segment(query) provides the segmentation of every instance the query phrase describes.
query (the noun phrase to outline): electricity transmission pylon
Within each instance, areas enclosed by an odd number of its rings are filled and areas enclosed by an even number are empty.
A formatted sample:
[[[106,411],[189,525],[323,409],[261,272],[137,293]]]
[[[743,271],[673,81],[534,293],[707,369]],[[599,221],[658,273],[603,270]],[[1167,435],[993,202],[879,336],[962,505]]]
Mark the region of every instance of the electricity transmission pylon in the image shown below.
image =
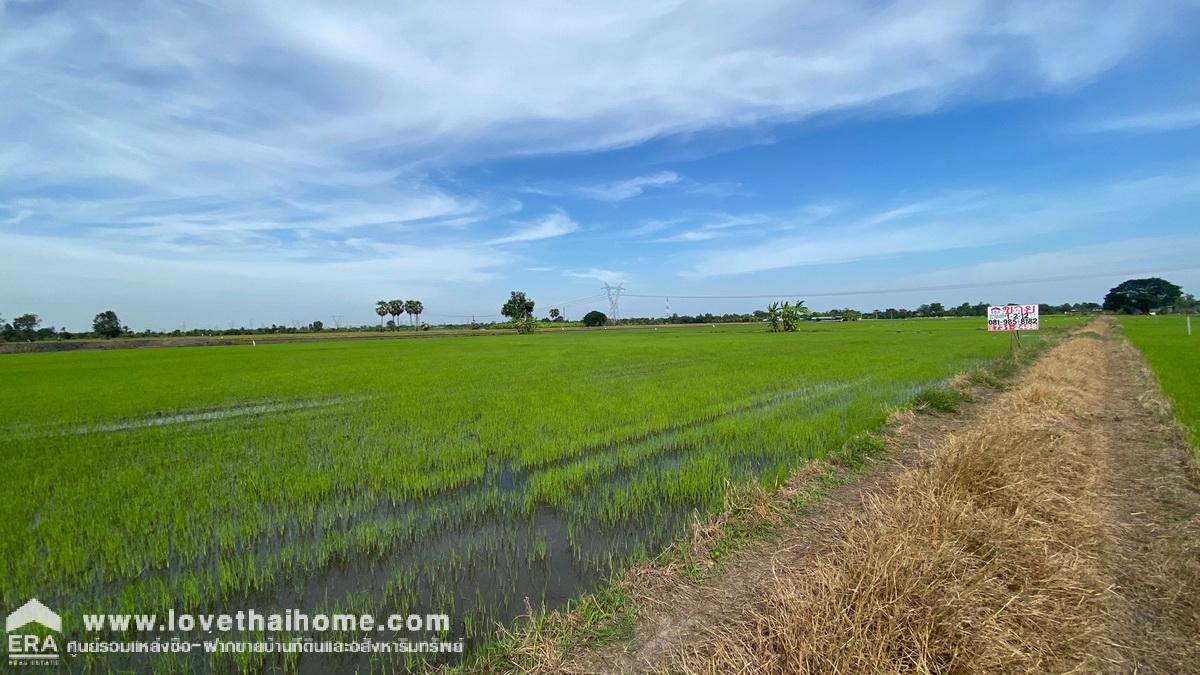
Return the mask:
[[[605,282],[602,287],[609,301],[610,311],[607,319],[614,324],[619,318],[619,302],[621,294],[625,291],[623,284],[619,284],[615,287]]]

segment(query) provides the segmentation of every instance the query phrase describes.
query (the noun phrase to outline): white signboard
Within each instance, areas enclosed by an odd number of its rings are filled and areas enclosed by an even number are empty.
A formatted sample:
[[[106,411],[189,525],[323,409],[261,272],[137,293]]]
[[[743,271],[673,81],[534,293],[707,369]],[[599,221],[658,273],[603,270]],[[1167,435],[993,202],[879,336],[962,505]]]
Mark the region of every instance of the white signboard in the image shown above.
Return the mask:
[[[1039,330],[1039,307],[1036,303],[1023,305],[989,306],[987,315],[988,325],[988,331],[997,332]]]

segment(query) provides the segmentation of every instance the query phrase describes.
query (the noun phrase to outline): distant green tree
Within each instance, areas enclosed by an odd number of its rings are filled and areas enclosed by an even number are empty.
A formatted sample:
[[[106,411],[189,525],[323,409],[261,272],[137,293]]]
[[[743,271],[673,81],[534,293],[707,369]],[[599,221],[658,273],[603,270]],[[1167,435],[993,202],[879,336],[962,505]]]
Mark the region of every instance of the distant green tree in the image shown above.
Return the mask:
[[[1182,288],[1161,278],[1152,277],[1150,278],[1128,280],[1111,289],[1104,298],[1103,309],[1123,313],[1147,313],[1152,310],[1172,306],[1182,296]]]
[[[312,322],[310,327],[313,332],[319,332],[323,330],[323,322],[319,320],[316,320]]]
[[[561,314],[559,309],[555,308],[551,308],[548,313],[551,321],[559,321]]]
[[[375,312],[380,318],[380,326],[382,329],[383,325],[384,317],[389,315],[390,311],[389,306],[389,302],[385,300],[376,301]]]
[[[396,299],[388,301],[388,313],[393,317],[392,322],[393,329],[396,325],[397,319],[405,313],[405,301],[403,300]]]
[[[117,315],[113,310],[108,310],[95,315],[93,322],[93,330],[97,335],[107,338],[114,338],[119,337],[123,332],[123,328]]]
[[[518,291],[511,291],[509,300],[501,307],[501,314],[514,320],[529,318],[533,315],[535,304],[533,300],[527,298],[524,292]]]
[[[14,318],[11,325],[17,339],[26,340],[32,340],[35,336],[35,332],[41,323],[41,319],[38,315],[29,313],[21,315]]]
[[[416,300],[409,300],[404,303],[405,307],[405,311],[410,315],[410,322],[415,328],[419,322],[419,316],[423,311],[423,303]]]
[[[834,309],[827,312],[827,315],[833,317],[839,317],[846,321],[856,321],[862,318],[862,313],[856,310],[848,308],[841,309]]]
[[[607,316],[603,313],[597,310],[593,310],[584,315],[582,321],[585,326],[592,327],[603,326],[607,321]]]

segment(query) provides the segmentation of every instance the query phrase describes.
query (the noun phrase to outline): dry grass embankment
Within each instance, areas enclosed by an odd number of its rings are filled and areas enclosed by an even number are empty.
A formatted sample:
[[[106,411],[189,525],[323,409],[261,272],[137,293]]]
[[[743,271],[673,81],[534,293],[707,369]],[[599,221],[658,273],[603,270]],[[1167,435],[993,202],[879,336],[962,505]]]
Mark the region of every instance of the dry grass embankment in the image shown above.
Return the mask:
[[[1101,340],[1077,338],[1051,351],[1016,388],[995,398],[971,426],[929,447],[927,460],[900,475],[891,489],[869,494],[860,507],[836,524],[836,535],[802,567],[778,568],[759,599],[740,616],[707,628],[703,636],[662,666],[672,672],[721,673],[1065,672],[1109,670],[1119,659],[1114,646],[1115,594],[1107,560],[1114,549],[1112,519],[1100,495],[1109,466],[1106,443],[1086,412],[1104,404],[1105,390],[1095,371],[1103,362]]]

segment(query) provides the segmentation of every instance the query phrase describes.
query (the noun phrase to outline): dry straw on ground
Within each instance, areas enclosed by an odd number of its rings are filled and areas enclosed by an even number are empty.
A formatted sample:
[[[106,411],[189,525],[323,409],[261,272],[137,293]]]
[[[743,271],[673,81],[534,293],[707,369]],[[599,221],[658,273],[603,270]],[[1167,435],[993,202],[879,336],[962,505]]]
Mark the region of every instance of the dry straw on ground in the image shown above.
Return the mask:
[[[1101,403],[1098,382],[1087,373],[1098,362],[1096,341],[1074,340],[1048,354],[1019,387],[1000,396],[971,427],[930,448],[928,460],[902,475],[890,491],[867,496],[863,507],[846,516],[831,544],[800,569],[778,569],[761,600],[740,616],[710,628],[704,639],[680,652],[665,668],[673,672],[723,673],[1092,672],[1111,664],[1111,583],[1102,560],[1110,547],[1109,515],[1096,495],[1107,468],[1102,446],[1081,413]]]

